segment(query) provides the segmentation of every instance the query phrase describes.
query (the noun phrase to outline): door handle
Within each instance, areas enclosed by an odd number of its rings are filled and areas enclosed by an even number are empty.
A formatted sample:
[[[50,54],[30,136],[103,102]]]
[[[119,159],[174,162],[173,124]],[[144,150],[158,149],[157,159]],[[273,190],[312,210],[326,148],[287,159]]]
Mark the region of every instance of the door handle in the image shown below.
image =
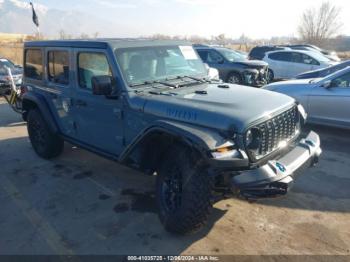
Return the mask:
[[[79,107],[83,107],[87,106],[87,103],[85,101],[78,99],[77,100],[76,99],[74,103],[75,105],[75,106]]]

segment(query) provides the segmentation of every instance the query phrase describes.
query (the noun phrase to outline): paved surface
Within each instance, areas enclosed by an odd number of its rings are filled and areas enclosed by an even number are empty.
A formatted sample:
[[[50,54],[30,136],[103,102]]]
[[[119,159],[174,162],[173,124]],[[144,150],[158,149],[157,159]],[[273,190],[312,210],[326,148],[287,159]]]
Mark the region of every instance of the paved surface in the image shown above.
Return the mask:
[[[310,170],[298,179],[293,190],[287,197],[250,203],[236,199],[229,199],[217,203],[208,225],[203,231],[193,236],[181,237],[172,235],[164,231],[158,220],[155,209],[153,195],[154,177],[148,177],[127,168],[66,144],[65,151],[62,156],[52,161],[46,161],[37,157],[32,149],[27,136],[26,125],[21,120],[20,116],[12,112],[2,99],[0,102],[0,254],[189,254],[350,254],[350,132],[328,129],[317,129],[321,136],[324,152],[318,166]]]

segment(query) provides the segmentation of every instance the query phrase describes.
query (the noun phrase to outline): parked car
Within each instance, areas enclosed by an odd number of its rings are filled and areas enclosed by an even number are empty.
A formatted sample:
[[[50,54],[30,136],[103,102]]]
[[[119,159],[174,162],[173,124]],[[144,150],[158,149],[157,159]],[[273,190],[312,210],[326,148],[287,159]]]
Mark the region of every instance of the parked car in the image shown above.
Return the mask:
[[[293,182],[293,174],[302,167],[316,163],[321,152],[319,136],[311,131],[305,139],[301,138],[301,128],[305,120],[304,109],[291,97],[254,88],[208,81],[207,70],[190,43],[181,41],[127,40],[63,40],[28,42],[24,43],[24,87],[28,90],[23,97],[23,117],[27,122],[29,137],[35,152],[47,160],[63,153],[64,140],[150,175],[156,175],[156,199],[160,220],[168,231],[179,233],[187,233],[199,230],[208,218],[213,203],[222,193],[235,192],[248,199],[285,195]]]
[[[16,85],[20,85],[22,82],[22,69],[21,67],[16,65],[12,62],[9,60],[4,58],[0,58],[0,95],[2,95],[9,92],[11,83],[10,81],[10,77],[8,73],[8,68],[10,69],[15,83]]]
[[[350,129],[350,112],[349,108],[350,102],[350,68],[348,67],[339,71],[324,78],[293,80],[270,84],[264,87],[265,89],[285,94],[294,98],[303,105],[308,114],[308,122],[322,125],[326,125]]]
[[[332,61],[336,62],[340,62],[341,60],[335,51],[331,51],[325,50],[313,45],[304,44],[302,45],[286,45],[286,47],[288,47],[294,50],[314,51],[318,52],[322,54],[328,58]]]
[[[280,46],[269,45],[265,46],[257,46],[252,48],[248,55],[248,59],[251,60],[263,60],[263,57],[264,59],[266,53],[272,51],[286,50],[290,50],[291,49],[286,47]]]
[[[199,46],[195,46],[195,49],[201,58],[203,62],[207,64],[211,67],[215,68],[219,71],[220,79],[227,83],[247,85],[251,86],[260,87],[267,84],[267,80],[268,64],[264,62],[260,61],[251,61],[246,59],[242,54],[238,53],[233,50],[226,48],[221,47]]]
[[[350,60],[325,68],[311,71],[310,71],[300,74],[295,78],[297,79],[305,79],[318,78],[322,78],[334,73],[349,66],[350,66]]]
[[[294,78],[301,73],[309,71],[328,67],[337,63],[333,62],[324,56],[318,53],[310,51],[292,50],[281,50],[279,51],[274,51],[266,53],[263,60],[269,64],[269,72],[268,77],[270,82],[275,79],[289,79]]]

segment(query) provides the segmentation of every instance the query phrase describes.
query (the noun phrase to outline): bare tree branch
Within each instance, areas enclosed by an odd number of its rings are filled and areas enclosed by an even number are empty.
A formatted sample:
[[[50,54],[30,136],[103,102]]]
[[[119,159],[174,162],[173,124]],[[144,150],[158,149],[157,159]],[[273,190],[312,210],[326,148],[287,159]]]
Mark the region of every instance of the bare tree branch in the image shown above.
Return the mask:
[[[340,20],[340,8],[334,6],[329,2],[324,2],[318,9],[314,8],[306,9],[302,16],[300,24],[298,30],[300,36],[302,40],[314,44],[321,44],[323,41],[333,37],[338,33],[342,25],[339,20]]]

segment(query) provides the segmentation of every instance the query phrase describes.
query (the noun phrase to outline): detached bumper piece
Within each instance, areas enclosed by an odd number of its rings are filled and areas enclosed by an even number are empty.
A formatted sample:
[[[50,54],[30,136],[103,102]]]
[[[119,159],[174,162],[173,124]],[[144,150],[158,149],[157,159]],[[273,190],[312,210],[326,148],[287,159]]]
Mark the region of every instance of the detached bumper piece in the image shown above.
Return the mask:
[[[278,160],[269,161],[266,165],[256,169],[248,171],[244,171],[232,178],[232,190],[238,192],[244,198],[253,200],[263,198],[270,198],[285,195],[292,186],[293,184],[293,176],[305,168],[312,166],[318,162],[318,159],[322,151],[320,147],[320,140],[318,135],[314,132],[310,132],[304,140],[303,138],[294,149]]]

